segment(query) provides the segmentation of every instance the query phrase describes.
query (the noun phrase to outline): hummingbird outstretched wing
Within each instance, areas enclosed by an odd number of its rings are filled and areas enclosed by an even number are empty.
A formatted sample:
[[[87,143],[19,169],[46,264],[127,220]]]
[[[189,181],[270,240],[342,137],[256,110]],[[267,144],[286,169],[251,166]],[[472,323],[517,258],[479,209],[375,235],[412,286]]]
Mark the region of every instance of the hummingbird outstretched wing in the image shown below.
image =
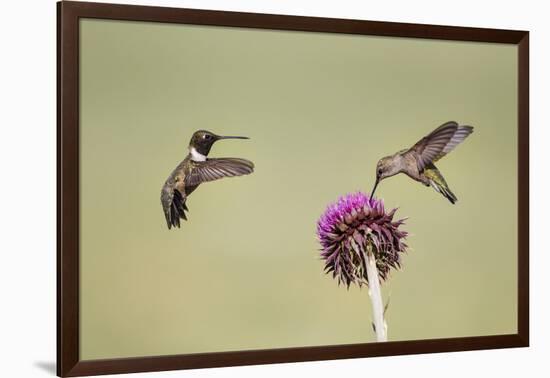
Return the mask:
[[[237,158],[209,158],[205,161],[199,162],[193,162],[193,167],[190,172],[186,175],[185,184],[189,186],[194,186],[206,182],[217,180],[226,177],[230,177],[246,175],[252,173],[254,169],[254,164],[249,160]]]
[[[417,159],[418,167],[419,171],[423,171],[427,165],[440,159],[450,152],[467,137],[473,132],[473,127],[469,126],[459,125],[454,121],[450,121],[440,126],[419,141],[406,152],[410,153],[414,153]]]
[[[186,204],[187,197],[202,183],[217,180],[225,177],[229,177],[245,175],[252,173],[255,165],[250,161],[244,159],[234,158],[210,158],[205,161],[191,161],[188,159],[184,160],[174,171],[170,176],[163,187],[161,193],[161,201],[167,224],[169,229],[173,227],[180,227],[180,219],[188,220],[185,211],[188,211]]]

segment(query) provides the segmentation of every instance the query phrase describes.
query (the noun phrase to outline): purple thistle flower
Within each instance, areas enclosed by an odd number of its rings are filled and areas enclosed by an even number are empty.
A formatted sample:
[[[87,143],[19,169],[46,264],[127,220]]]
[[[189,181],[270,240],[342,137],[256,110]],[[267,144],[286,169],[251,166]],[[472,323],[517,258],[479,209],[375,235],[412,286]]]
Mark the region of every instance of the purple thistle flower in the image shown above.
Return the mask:
[[[400,268],[401,264],[400,254],[406,251],[407,246],[403,241],[407,235],[407,231],[399,230],[399,226],[404,223],[404,219],[393,221],[393,217],[397,209],[394,209],[387,214],[382,201],[359,192],[340,197],[338,202],[331,204],[321,216],[317,224],[317,234],[322,247],[320,255],[325,262],[325,273],[332,272],[333,278],[337,278],[339,283],[345,283],[349,289],[351,282],[361,286],[368,283],[366,268],[368,250],[372,251],[376,260],[376,264],[381,280],[386,280],[391,268]]]

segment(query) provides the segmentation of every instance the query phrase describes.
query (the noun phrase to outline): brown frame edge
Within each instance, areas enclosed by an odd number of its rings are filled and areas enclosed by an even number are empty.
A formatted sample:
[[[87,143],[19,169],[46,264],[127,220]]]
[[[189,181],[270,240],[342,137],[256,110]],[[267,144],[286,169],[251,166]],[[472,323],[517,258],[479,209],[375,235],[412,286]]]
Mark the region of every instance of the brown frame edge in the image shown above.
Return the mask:
[[[504,30],[353,20],[201,10],[64,1],[57,3],[57,246],[57,376],[76,376],[169,370],[351,358],[518,347],[529,346],[529,32]],[[224,26],[385,36],[515,44],[518,46],[518,284],[518,334],[456,338],[293,348],[180,355],[79,361],[79,125],[79,18],[92,18]]]

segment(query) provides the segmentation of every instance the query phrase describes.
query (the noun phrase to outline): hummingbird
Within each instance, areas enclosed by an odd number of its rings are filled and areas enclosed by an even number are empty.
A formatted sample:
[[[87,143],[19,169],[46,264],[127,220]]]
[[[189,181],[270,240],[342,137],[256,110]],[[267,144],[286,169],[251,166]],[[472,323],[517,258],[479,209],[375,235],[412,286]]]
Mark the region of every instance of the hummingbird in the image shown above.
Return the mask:
[[[202,183],[217,180],[226,177],[231,177],[252,174],[255,165],[249,160],[237,158],[207,158],[214,143],[220,140],[229,139],[250,139],[243,136],[220,136],[206,130],[198,130],[192,136],[188,148],[189,152],[168,177],[161,191],[161,201],[168,228],[180,227],[180,219],[188,220],[185,211],[189,211],[186,205],[187,197]]]
[[[429,187],[430,186],[454,204],[458,199],[450,189],[443,176],[434,164],[437,161],[449,153],[459,144],[467,138],[473,131],[473,126],[460,125],[456,122],[452,121],[443,124],[421,139],[410,148],[402,150],[392,155],[381,158],[377,163],[376,172],[376,180],[371,193],[371,199],[380,181],[384,179],[400,173],[404,173],[413,179]]]

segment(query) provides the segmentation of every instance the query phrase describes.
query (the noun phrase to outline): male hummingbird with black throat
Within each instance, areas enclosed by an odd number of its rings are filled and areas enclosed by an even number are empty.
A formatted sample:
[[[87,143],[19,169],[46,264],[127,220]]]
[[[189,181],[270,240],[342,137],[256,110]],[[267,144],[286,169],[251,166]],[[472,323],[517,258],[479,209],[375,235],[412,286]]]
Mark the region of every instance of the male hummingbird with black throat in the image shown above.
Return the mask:
[[[248,137],[236,136],[220,136],[205,130],[198,130],[193,135],[188,145],[189,152],[183,161],[175,168],[166,181],[161,191],[161,201],[168,228],[175,226],[180,227],[180,219],[188,220],[185,211],[189,211],[186,205],[187,197],[202,183],[217,180],[226,177],[231,177],[245,175],[252,173],[255,165],[249,160],[237,158],[211,158],[207,157],[214,143],[220,140],[229,139],[249,139]]]
[[[450,189],[443,176],[433,163],[437,161],[449,153],[459,144],[473,132],[473,127],[469,126],[459,125],[454,121],[450,121],[440,126],[419,141],[410,148],[402,150],[392,155],[384,157],[378,161],[376,169],[376,180],[371,195],[371,199],[378,185],[382,180],[400,173],[404,173],[413,179],[427,186],[431,186],[445,197],[453,204],[457,201],[457,198]]]

